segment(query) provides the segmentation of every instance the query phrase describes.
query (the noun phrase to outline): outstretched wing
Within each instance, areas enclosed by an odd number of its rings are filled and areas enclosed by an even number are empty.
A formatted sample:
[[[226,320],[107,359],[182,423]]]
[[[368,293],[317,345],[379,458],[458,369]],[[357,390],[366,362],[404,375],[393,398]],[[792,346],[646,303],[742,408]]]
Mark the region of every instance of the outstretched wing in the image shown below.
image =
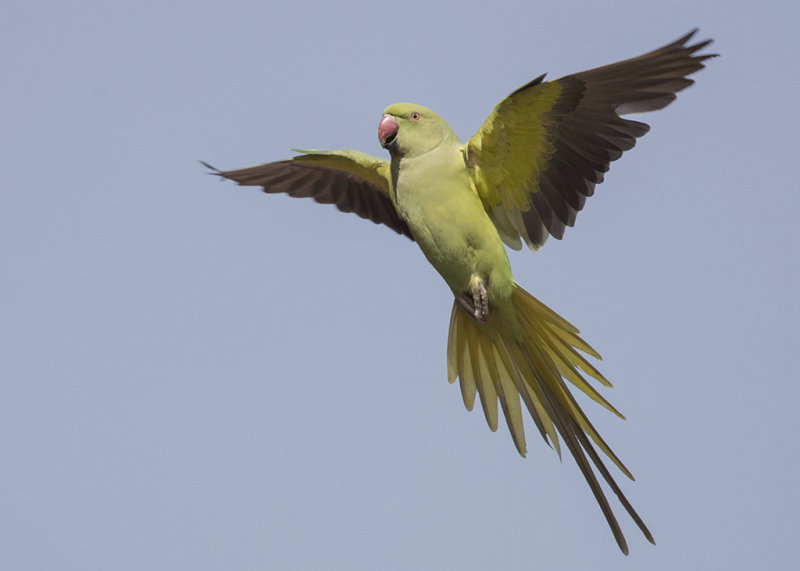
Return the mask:
[[[217,174],[245,186],[261,186],[266,193],[285,193],[294,197],[310,197],[322,204],[334,204],[343,212],[350,212],[379,224],[384,224],[399,233],[414,239],[407,225],[398,215],[389,197],[389,162],[357,151],[297,150],[302,154],[290,159],[231,171],[220,171],[203,162]]]
[[[677,93],[693,83],[687,76],[703,68],[703,61],[715,55],[694,55],[711,43],[711,39],[687,46],[696,30],[666,46],[638,57],[546,82],[543,75],[515,91],[495,107],[482,126],[462,148],[479,193],[504,242],[518,250],[521,246],[521,237],[533,251],[542,246],[549,235],[561,240],[566,226],[573,226],[577,215],[612,162],[634,146],[637,138],[643,136],[650,128],[644,123],[621,118],[625,114],[651,111],[663,108],[675,99]]]

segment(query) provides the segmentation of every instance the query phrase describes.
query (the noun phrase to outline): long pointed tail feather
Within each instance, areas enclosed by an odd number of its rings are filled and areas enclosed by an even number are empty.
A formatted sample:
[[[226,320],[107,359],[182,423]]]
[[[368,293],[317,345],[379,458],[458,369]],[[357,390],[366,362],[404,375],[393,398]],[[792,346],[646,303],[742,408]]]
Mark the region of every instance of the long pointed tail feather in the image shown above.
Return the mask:
[[[563,440],[584,476],[610,527],[621,550],[628,554],[627,543],[592,466],[599,472],[625,509],[649,541],[655,543],[651,534],[612,477],[594,446],[598,447],[629,479],[633,476],[597,432],[568,389],[568,382],[618,416],[625,418],[589,384],[584,374],[607,386],[612,386],[578,351],[600,359],[599,354],[578,336],[578,329],[515,284],[510,301],[518,322],[512,326],[503,322],[499,312],[491,312],[486,323],[479,323],[455,301],[452,309],[448,343],[448,377],[450,382],[459,379],[463,399],[468,410],[473,410],[475,395],[479,395],[484,414],[492,431],[498,427],[498,400],[516,448],[525,457],[526,447],[520,398],[525,405],[542,437],[561,456],[560,440]]]

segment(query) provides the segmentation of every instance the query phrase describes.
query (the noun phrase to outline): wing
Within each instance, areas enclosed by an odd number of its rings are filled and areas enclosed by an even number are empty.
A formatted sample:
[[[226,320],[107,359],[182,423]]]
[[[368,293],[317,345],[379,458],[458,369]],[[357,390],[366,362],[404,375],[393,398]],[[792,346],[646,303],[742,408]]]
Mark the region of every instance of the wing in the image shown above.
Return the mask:
[[[693,83],[687,76],[703,68],[703,61],[717,54],[694,55],[712,40],[687,45],[696,30],[666,46],[641,56],[546,82],[543,75],[515,91],[496,106],[479,130],[472,136],[462,149],[479,193],[503,240],[512,248],[519,249],[521,237],[533,251],[541,247],[549,235],[561,240],[566,227],[574,225],[576,217],[612,162],[634,146],[637,139],[650,130],[647,124],[619,117],[626,114],[651,111],[663,108],[677,98],[675,94]]]
[[[357,151],[301,150],[299,155],[290,159],[237,170],[221,171],[203,163],[217,174],[245,186],[261,186],[266,193],[285,193],[294,197],[310,197],[322,204],[334,204],[343,212],[350,212],[379,224],[384,224],[399,233],[414,239],[407,225],[398,215],[389,196],[389,162]]]

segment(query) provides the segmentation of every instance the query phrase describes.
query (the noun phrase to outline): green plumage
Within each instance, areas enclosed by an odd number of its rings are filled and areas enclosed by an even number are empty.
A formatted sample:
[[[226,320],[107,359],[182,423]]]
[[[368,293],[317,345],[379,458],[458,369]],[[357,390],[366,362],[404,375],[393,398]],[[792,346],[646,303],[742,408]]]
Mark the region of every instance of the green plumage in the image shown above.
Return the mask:
[[[654,539],[605,466],[596,447],[632,480],[632,475],[595,430],[569,390],[570,383],[616,415],[623,417],[589,382],[590,377],[606,387],[611,385],[585,356],[600,357],[578,334],[577,329],[515,284],[504,245],[519,249],[523,242],[536,251],[550,235],[560,240],[612,163],[650,129],[646,124],[620,117],[625,114],[661,109],[675,99],[676,93],[694,82],[686,77],[699,70],[711,55],[697,55],[710,41],[689,45],[693,32],[662,48],[632,59],[546,82],[542,75],[501,100],[474,136],[462,144],[441,116],[424,107],[404,102],[386,108],[378,128],[380,142],[391,153],[388,161],[356,151],[303,151],[292,159],[217,174],[245,185],[262,186],[266,192],[282,192],[336,205],[340,209],[386,225],[414,240],[456,297],[451,314],[447,359],[449,381],[459,380],[465,406],[471,410],[477,394],[491,430],[498,429],[498,402],[519,453],[525,455],[523,404],[542,437],[560,453],[562,442],[573,456],[601,508],[621,550],[627,554],[627,544],[598,479],[599,474],[649,541]]]

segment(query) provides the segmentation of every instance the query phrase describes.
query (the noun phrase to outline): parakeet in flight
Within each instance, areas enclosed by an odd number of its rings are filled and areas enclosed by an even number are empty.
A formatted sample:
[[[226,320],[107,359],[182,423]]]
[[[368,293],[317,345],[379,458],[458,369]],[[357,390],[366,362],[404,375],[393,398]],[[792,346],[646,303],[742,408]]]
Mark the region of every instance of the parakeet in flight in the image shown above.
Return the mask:
[[[624,418],[588,381],[612,386],[587,358],[601,356],[579,336],[576,328],[514,282],[505,246],[520,250],[523,242],[534,252],[551,236],[560,240],[614,160],[633,147],[650,126],[620,116],[661,109],[676,99],[676,94],[694,82],[686,77],[705,67],[703,62],[717,54],[699,54],[712,40],[691,44],[695,30],[674,42],[641,56],[546,82],[542,74],[498,103],[478,131],[463,144],[444,120],[430,109],[411,103],[395,103],[384,110],[378,126],[379,143],[389,152],[389,160],[350,150],[306,150],[290,159],[237,170],[221,171],[209,166],[215,173],[245,186],[260,186],[268,193],[286,193],[295,197],[310,197],[386,226],[414,241],[454,293],[447,350],[448,380],[458,379],[465,407],[471,411],[477,394],[491,431],[498,429],[498,402],[519,454],[526,455],[522,408],[526,409],[543,439],[561,455],[561,441],[574,458],[606,518],[620,549],[627,554],[628,546],[597,475],[604,480],[647,539],[654,543],[651,533],[618,486],[601,458],[600,451],[628,478],[634,477],[599,435],[569,390],[570,384],[616,415]]]

